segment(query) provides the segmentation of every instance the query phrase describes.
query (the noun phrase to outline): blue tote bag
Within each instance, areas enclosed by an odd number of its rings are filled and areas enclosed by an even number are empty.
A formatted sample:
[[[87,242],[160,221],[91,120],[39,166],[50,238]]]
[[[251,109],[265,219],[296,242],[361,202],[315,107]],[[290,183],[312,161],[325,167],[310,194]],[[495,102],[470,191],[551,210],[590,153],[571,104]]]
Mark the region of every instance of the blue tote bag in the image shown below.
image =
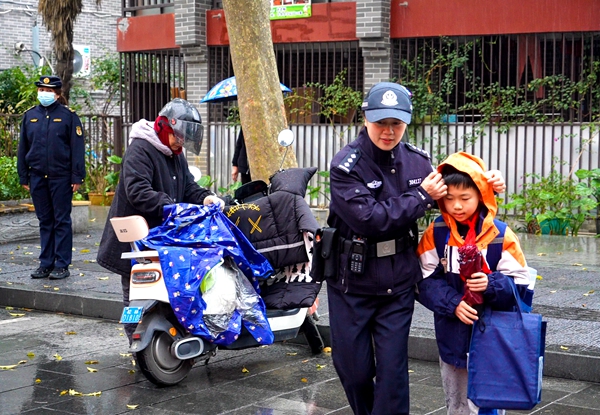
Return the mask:
[[[539,403],[541,399],[543,365],[545,346],[546,323],[539,314],[521,312],[521,300],[517,294],[515,286],[511,283],[517,304],[516,311],[494,311],[488,306],[479,320],[474,323],[468,359],[468,398],[481,408],[490,408],[520,410],[529,410]]]

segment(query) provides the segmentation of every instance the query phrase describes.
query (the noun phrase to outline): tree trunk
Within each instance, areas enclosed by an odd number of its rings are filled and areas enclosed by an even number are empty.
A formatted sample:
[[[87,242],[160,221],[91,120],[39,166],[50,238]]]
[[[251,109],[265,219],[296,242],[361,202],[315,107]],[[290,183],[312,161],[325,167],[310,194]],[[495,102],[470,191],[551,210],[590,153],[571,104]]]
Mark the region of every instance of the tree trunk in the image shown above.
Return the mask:
[[[278,144],[277,137],[280,131],[287,128],[285,111],[271,35],[270,18],[270,0],[222,0],[230,43],[230,48],[237,86],[240,115],[253,180],[267,180],[279,168],[285,149]],[[294,151],[288,151],[283,167],[296,167],[297,163]]]
[[[72,86],[73,68],[74,50],[72,44],[72,38],[70,44],[69,42],[70,49],[66,50],[60,50],[55,46],[56,61],[57,60],[55,69],[57,74],[61,79],[63,84],[62,89],[62,94],[68,102],[69,101],[70,95],[70,90]]]

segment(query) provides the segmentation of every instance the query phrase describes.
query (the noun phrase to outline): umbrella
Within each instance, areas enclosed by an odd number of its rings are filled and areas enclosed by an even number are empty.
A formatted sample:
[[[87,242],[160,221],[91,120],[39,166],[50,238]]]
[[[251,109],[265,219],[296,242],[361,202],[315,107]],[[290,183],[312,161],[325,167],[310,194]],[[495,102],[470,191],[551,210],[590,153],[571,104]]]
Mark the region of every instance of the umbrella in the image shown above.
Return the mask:
[[[234,76],[221,81],[214,86],[199,103],[211,102],[215,103],[220,102],[232,101],[237,99],[237,88],[235,76]],[[292,90],[283,84],[280,83],[280,85],[282,92],[292,92]]]

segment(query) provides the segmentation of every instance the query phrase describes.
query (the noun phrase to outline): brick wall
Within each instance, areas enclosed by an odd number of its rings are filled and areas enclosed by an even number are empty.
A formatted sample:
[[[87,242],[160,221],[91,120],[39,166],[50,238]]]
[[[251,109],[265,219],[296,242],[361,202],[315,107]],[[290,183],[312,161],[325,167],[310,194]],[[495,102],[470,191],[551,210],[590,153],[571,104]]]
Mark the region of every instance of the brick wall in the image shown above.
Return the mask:
[[[364,72],[364,92],[368,91],[370,87],[379,82],[389,80],[391,73],[390,50],[390,10],[391,2],[388,0],[356,0],[356,34],[359,39],[359,43],[362,50],[365,61]]]
[[[25,43],[26,49],[32,49],[32,28],[35,23],[39,28],[39,52],[50,57],[52,48],[51,41],[51,36],[43,24],[41,16],[37,16],[37,9],[38,1],[34,0],[11,1],[0,2],[0,27],[2,27],[2,38],[0,50],[0,71],[23,63],[31,64],[32,60],[29,53],[24,52],[19,56],[14,55],[14,43],[19,42]],[[75,25],[74,44],[90,46],[92,58],[100,57],[103,53],[116,51],[116,21],[121,13],[121,0],[102,0],[101,6],[97,7],[94,0],[83,0],[83,11],[78,17]]]

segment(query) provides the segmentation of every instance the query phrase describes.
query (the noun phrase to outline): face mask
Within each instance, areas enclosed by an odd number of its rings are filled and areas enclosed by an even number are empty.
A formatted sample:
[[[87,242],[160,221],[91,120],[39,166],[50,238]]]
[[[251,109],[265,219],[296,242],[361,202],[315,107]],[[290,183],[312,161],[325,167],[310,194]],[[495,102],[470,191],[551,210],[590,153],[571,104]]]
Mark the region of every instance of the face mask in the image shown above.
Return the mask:
[[[43,91],[39,91],[38,94],[38,99],[42,105],[46,107],[50,105],[56,101],[56,95],[52,92]]]

